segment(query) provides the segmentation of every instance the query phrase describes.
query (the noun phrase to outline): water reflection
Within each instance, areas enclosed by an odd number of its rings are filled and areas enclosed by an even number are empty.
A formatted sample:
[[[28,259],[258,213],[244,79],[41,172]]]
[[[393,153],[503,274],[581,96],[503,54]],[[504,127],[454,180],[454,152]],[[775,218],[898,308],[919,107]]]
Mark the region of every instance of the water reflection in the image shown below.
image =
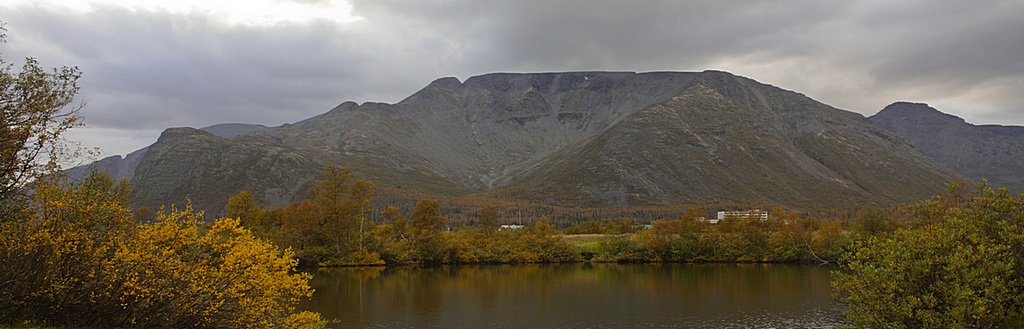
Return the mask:
[[[317,290],[312,300],[301,307],[340,320],[332,327],[427,328],[700,328],[740,327],[823,328],[838,326],[841,320],[841,308],[831,297],[828,267],[752,264],[583,264],[369,268],[349,268],[320,271],[310,283]]]

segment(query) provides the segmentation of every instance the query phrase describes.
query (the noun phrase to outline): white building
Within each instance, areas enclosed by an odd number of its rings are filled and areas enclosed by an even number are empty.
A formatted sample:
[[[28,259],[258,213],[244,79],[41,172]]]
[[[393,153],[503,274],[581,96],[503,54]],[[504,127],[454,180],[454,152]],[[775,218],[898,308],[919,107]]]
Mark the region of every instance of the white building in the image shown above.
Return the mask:
[[[752,219],[769,220],[769,213],[766,211],[762,211],[758,209],[752,209],[754,210],[740,211],[717,211],[717,218],[709,220],[709,223],[716,224],[720,221],[727,218]]]

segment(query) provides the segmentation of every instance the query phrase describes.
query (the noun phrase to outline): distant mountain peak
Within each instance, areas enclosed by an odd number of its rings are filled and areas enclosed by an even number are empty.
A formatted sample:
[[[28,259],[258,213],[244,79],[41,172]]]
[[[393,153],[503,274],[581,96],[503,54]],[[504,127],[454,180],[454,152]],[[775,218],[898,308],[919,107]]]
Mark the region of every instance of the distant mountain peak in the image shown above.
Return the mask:
[[[260,131],[264,131],[274,129],[263,125],[255,124],[233,123],[224,123],[205,127],[199,129],[204,131],[209,132],[220,137],[229,139],[249,134]]]
[[[898,101],[887,106],[877,113],[874,117],[883,118],[890,118],[894,120],[933,121],[955,124],[968,124],[964,119],[950,114],[944,113],[932,107],[925,103],[921,103],[902,101]]]
[[[444,77],[435,80],[428,85],[428,87],[435,87],[453,89],[459,88],[462,86],[462,82],[458,78],[454,77]]]
[[[897,102],[885,107],[882,111],[867,119],[872,123],[895,134],[906,141],[919,151],[941,164],[967,177],[973,183],[977,183],[984,179],[996,187],[1008,187],[1014,190],[1024,189],[1024,143],[1024,127],[1018,126],[984,125],[974,125],[959,117],[944,113],[923,103]]]

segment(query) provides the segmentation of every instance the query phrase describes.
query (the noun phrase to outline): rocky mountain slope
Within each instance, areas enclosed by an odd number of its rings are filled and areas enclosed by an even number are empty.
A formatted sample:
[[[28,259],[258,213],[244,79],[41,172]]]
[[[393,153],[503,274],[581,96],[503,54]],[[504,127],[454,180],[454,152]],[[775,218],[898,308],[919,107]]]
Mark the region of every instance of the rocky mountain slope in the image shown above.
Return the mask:
[[[536,192],[537,196],[552,195],[575,196],[576,203],[634,204],[655,201],[664,203],[705,198],[783,204],[799,207],[844,207],[869,204],[880,205],[904,202],[936,193],[953,174],[933,163],[883,131],[870,125],[858,114],[835,109],[798,94],[722,72],[705,72],[695,76],[683,91],[670,98],[643,108],[578,147],[568,148],[540,166],[543,170],[530,176],[519,193]]]
[[[888,106],[875,115],[870,117],[868,121],[901,137],[916,149],[943,165],[965,176],[974,183],[987,180],[991,187],[1007,187],[1014,191],[1024,191],[1024,126],[973,125],[958,117],[943,113],[925,104],[904,102],[897,102]]]
[[[90,164],[71,168],[66,171],[67,176],[75,180],[85,177],[95,168],[108,173],[115,179],[126,179],[130,180],[134,177],[135,171],[144,157],[149,148],[147,147],[133,152],[123,157],[119,155],[110,156],[99,160]],[[249,134],[260,131],[265,131],[275,129],[261,125],[233,123],[226,123],[206,127],[199,129],[220,137],[229,139]]]
[[[396,104],[346,102],[324,114],[293,124],[257,130],[228,138],[189,128],[168,129],[145,153],[133,174],[134,198],[140,205],[180,204],[188,197],[199,208],[220,209],[228,197],[246,188],[267,204],[280,204],[294,198],[329,163],[352,165],[357,175],[383,186],[447,195],[481,195],[569,206],[599,206],[667,204],[709,199],[790,205],[796,207],[844,207],[908,202],[940,192],[954,174],[918,152],[892,134],[869,123],[863,116],[829,107],[803,95],[723,72],[582,72],[519,74],[489,74],[466,79],[442,78]]]

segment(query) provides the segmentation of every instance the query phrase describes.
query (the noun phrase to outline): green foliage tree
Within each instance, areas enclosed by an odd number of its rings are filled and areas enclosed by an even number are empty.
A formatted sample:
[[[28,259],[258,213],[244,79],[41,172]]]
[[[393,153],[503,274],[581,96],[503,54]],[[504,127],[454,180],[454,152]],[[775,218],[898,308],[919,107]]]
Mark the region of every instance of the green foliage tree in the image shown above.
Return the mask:
[[[499,225],[500,214],[495,206],[488,206],[481,209],[479,218],[478,227],[484,232],[488,234],[492,233],[497,230],[500,226]]]
[[[771,229],[767,232],[768,236],[768,243],[770,250],[767,257],[769,260],[783,262],[797,262],[806,260],[805,256],[808,252],[803,242],[808,232],[804,231],[796,214],[792,212],[788,212],[783,209],[777,209],[772,211],[773,216],[769,220]]]
[[[373,183],[369,181],[358,179],[353,185],[350,199],[353,207],[356,212],[356,216],[358,223],[357,231],[358,235],[358,252],[364,255],[368,253],[366,249],[365,242],[367,233],[373,223],[365,217],[373,212],[373,205],[372,200],[374,193]]]
[[[80,88],[77,84],[82,72],[76,67],[60,67],[49,71],[41,67],[36,59],[28,57],[19,72],[15,72],[12,65],[0,57],[0,202],[0,206],[12,207],[11,199],[19,194],[28,182],[38,179],[59,169],[60,161],[77,152],[61,137],[67,130],[80,124],[79,107],[68,108]],[[4,29],[0,24],[0,44],[5,41]]]
[[[600,234],[605,232],[604,224],[598,221],[594,220],[588,220],[583,222],[575,224],[563,230],[564,234]]]
[[[987,189],[965,196],[961,189],[952,186],[951,193],[922,204],[916,221],[927,224],[919,227],[899,230],[890,236],[874,236],[856,243],[844,257],[841,271],[837,272],[834,284],[839,296],[849,304],[847,314],[855,326],[878,328],[989,328],[1008,325],[1011,321],[1019,321],[1024,303],[1024,197],[1011,197],[1005,189],[998,191]]]
[[[639,233],[639,240],[649,251],[653,261],[693,261],[698,252],[700,234],[705,229],[695,217],[684,216],[679,220],[659,220],[651,223],[651,229]]]
[[[356,210],[351,200],[352,184],[351,167],[338,167],[333,165],[326,167],[324,174],[325,178],[316,182],[313,189],[313,202],[317,207],[319,215],[318,221],[321,227],[321,232],[328,239],[331,248],[336,255],[348,254],[355,249],[355,240],[356,225],[355,216]]]
[[[253,230],[264,230],[267,225],[264,221],[264,211],[257,203],[251,192],[245,190],[231,197],[230,196],[225,207],[225,211],[228,216],[232,218],[237,218],[241,221],[242,225]]]
[[[617,235],[603,239],[598,242],[597,249],[598,253],[594,258],[595,260],[604,261],[629,262],[643,262],[652,258],[648,249],[644,246],[640,240],[624,235]]]
[[[428,199],[423,199],[417,203],[410,221],[410,225],[413,233],[412,244],[418,259],[425,262],[434,263],[443,261],[442,257],[444,254],[444,242],[443,230],[445,226],[445,219],[441,216],[439,204],[435,201]]]
[[[305,266],[315,266],[326,260],[328,252],[327,243],[323,236],[321,218],[314,203],[308,200],[291,203],[281,211],[268,210],[268,213],[280,213],[280,221],[279,228],[273,238],[280,246],[293,248],[301,263]]]
[[[367,232],[372,230],[372,223],[365,217],[373,211],[372,199],[374,194],[373,183],[363,180],[353,180],[350,167],[328,166],[325,170],[324,179],[316,182],[313,190],[314,196],[313,203],[317,208],[319,216],[318,220],[322,232],[328,240],[333,254],[328,256],[324,265],[374,264],[381,262],[378,254],[367,250],[365,244]]]
[[[374,235],[378,237],[380,242],[379,251],[383,259],[392,264],[404,264],[413,262],[412,239],[412,233],[408,224],[408,220],[405,216],[401,214],[398,208],[394,206],[389,206],[380,213],[384,220],[384,224],[375,227]]]
[[[855,240],[844,233],[843,222],[836,220],[822,221],[824,222],[814,221],[811,225],[817,226],[808,234],[804,235],[805,238],[809,236],[805,242],[805,244],[814,258],[822,262],[832,262],[840,259],[843,253]]]
[[[838,221],[822,222],[798,218],[795,213],[778,207],[768,219],[762,219],[758,214],[727,218],[714,225],[702,219],[696,211],[689,211],[679,220],[659,220],[652,222],[651,228],[634,234],[609,236],[598,241],[593,259],[599,261],[644,262],[830,262],[835,260],[851,240],[851,235],[843,229],[842,223]]]
[[[375,241],[373,215],[374,186],[371,182],[352,178],[351,167],[332,166],[325,167],[324,178],[313,183],[312,200],[299,200],[284,207],[260,208],[252,194],[246,190],[230,197],[225,207],[227,215],[240,219],[245,227],[249,228],[259,236],[273,241],[280,246],[293,248],[303,267],[381,264],[380,255],[370,247],[378,247],[384,241]]]
[[[533,258],[528,260],[531,262],[543,262],[547,263],[556,262],[569,262],[579,260],[580,256],[562,239],[556,236],[557,232],[554,226],[551,225],[546,217],[542,217],[537,223],[526,228],[520,237],[521,243],[524,247],[525,251]]]
[[[313,189],[313,205],[316,211],[317,230],[305,233],[321,236],[322,240],[311,248],[329,250],[329,254],[317,257],[323,265],[371,264],[380,262],[379,255],[367,250],[365,244],[367,232],[372,230],[372,223],[365,217],[373,211],[372,199],[374,194],[373,183],[363,180],[353,180],[351,167],[340,167],[331,165],[325,168],[324,179],[315,182]]]
[[[888,233],[894,231],[891,227],[893,224],[891,219],[880,209],[868,209],[858,218],[854,225],[855,230],[860,234],[873,235]]]

